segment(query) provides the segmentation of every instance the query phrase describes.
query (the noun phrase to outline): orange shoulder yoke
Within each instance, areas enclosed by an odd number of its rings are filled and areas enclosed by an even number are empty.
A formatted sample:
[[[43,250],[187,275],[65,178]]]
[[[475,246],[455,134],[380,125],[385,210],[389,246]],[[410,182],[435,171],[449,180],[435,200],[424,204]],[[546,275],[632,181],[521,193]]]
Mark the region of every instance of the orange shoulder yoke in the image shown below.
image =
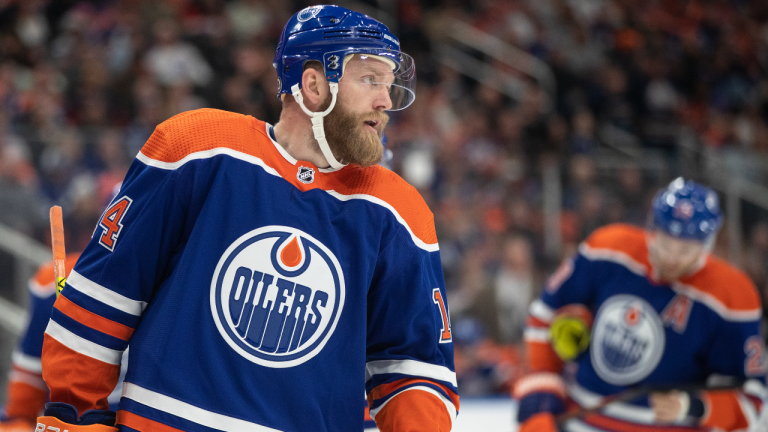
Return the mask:
[[[395,173],[378,165],[366,168],[350,167],[353,172],[334,190],[343,195],[363,194],[379,199],[393,208],[402,217],[416,237],[428,244],[436,244],[437,240],[433,214],[421,195],[416,189]]]
[[[254,125],[250,117],[240,114],[208,108],[204,108],[179,114],[158,125],[155,131],[140,152],[149,158],[159,161],[169,163],[178,162],[188,155],[217,148],[228,148],[249,155],[260,157],[261,151],[256,140],[257,136],[254,132]]]
[[[727,308],[733,311],[753,311],[761,307],[761,303],[757,288],[746,274],[716,256],[709,256],[705,266],[700,270],[692,275],[683,278],[680,282],[695,289],[713,296]]]
[[[591,249],[604,250],[620,253],[627,256],[636,262],[649,268],[648,255],[648,251],[645,239],[645,233],[643,229],[638,227],[626,224],[612,224],[600,228],[594,231],[584,242],[587,247]]]

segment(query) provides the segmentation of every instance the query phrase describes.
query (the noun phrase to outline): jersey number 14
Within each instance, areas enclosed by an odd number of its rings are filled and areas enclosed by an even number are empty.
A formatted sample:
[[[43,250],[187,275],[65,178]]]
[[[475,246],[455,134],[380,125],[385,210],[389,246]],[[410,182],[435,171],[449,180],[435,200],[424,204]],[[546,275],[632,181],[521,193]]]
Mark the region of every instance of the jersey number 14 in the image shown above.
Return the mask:
[[[103,230],[98,242],[110,251],[114,251],[115,245],[123,227],[122,221],[132,201],[129,197],[124,196],[112,204],[104,213],[99,221],[99,225]]]

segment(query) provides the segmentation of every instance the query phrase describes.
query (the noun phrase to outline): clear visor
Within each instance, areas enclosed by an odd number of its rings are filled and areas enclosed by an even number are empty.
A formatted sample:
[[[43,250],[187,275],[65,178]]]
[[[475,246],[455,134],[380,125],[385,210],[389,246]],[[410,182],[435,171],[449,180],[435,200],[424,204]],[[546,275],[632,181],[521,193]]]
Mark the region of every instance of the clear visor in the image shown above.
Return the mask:
[[[325,53],[326,68],[334,69],[333,66],[342,66],[342,77],[352,83],[363,85],[371,92],[387,92],[392,107],[386,111],[394,111],[401,110],[409,106],[415,99],[416,76],[414,59],[403,52],[384,50],[358,49]]]

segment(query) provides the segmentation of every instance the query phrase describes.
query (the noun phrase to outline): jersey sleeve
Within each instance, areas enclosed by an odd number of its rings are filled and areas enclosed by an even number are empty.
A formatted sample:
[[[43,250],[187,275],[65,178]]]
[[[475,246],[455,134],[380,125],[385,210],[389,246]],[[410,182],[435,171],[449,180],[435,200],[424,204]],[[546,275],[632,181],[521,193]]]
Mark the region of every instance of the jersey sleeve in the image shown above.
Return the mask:
[[[729,431],[746,429],[754,427],[763,405],[768,396],[765,385],[766,381],[764,342],[760,329],[760,313],[755,313],[753,319],[733,313],[722,312],[722,322],[718,325],[709,354],[706,360],[708,371],[713,375],[733,377],[746,382],[741,389],[730,391],[705,391],[701,394],[705,407],[701,425],[712,428],[718,428]],[[759,301],[755,295],[755,304],[759,309]]]
[[[459,406],[449,314],[445,294],[445,288],[437,243],[429,244],[419,241],[406,226],[400,226],[391,239],[381,250],[368,297],[366,384],[370,413],[380,430],[387,432],[451,431]]]
[[[549,332],[550,325],[558,309],[570,305],[588,305],[592,303],[592,280],[595,271],[598,271],[590,260],[579,253],[573,257],[566,260],[548,280],[540,297],[532,302],[526,324],[524,339],[527,350],[527,360],[530,370],[559,373],[563,367],[563,363],[551,347]]]
[[[103,214],[90,241],[56,301],[45,334],[42,361],[44,379],[50,388],[52,401],[72,404],[81,413],[90,409],[108,409],[107,398],[118,382],[122,354],[156,288],[167,276],[175,251],[189,224],[191,202],[189,197],[202,186],[195,181],[201,165],[189,164],[174,167],[171,159],[164,165],[157,162],[178,153],[177,143],[184,141],[170,138],[179,128],[169,121],[159,125],[131,166],[120,191]],[[147,157],[150,152],[155,159]]]
[[[40,266],[35,275],[28,281],[29,293],[28,320],[25,332],[12,356],[12,362],[3,417],[11,419],[22,419],[34,422],[38,414],[43,410],[48,394],[48,388],[42,377],[41,356],[44,332],[49,319],[56,296],[55,282],[52,261]],[[78,258],[80,253],[73,253],[66,256],[65,268],[72,269]]]

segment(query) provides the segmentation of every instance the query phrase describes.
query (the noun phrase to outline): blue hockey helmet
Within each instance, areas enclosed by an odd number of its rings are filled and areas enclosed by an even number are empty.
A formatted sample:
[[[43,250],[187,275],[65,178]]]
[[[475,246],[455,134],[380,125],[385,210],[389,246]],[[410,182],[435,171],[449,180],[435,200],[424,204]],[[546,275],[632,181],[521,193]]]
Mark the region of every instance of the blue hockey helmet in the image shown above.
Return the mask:
[[[650,224],[652,228],[660,230],[673,237],[711,243],[722,224],[722,216],[719,205],[719,200],[715,191],[692,181],[679,177],[671,182],[668,187],[659,191],[654,198]]]
[[[384,61],[393,69],[394,81],[385,83],[390,88],[391,110],[402,110],[414,102],[416,78],[414,61],[410,56],[400,51],[400,42],[385,25],[366,15],[336,5],[319,5],[308,7],[293,15],[284,28],[278,43],[273,65],[278,75],[278,99],[283,94],[294,94],[300,86],[305,63],[312,60],[319,61],[323,66],[326,78],[331,83],[337,83],[343,74],[346,63],[353,55],[358,54],[362,58],[372,58]]]
[[[365,15],[334,5],[319,5],[305,8],[293,16],[286,25],[280,38],[273,63],[278,75],[278,99],[284,94],[291,94],[304,112],[311,118],[313,133],[326,160],[333,169],[339,169],[345,166],[334,157],[325,137],[323,118],[333,110],[337,100],[338,86],[347,62],[356,54],[361,61],[382,61],[391,68],[392,74],[368,77],[365,84],[371,84],[371,89],[388,89],[391,106],[389,110],[402,110],[414,102],[416,81],[415,64],[412,58],[401,51],[399,41],[385,25]],[[304,104],[301,89],[301,81],[305,64],[309,61],[317,61],[322,64],[332,98],[329,107],[323,112],[312,112]]]

